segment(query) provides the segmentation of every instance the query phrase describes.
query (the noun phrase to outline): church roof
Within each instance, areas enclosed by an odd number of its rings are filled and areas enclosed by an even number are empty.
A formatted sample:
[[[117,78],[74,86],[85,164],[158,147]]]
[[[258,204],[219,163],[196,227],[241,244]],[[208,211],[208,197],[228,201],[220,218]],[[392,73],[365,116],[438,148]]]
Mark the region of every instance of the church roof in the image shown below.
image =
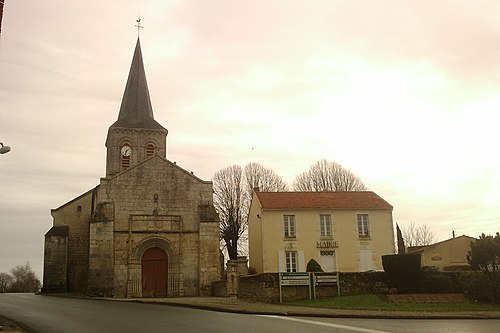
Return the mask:
[[[128,78],[123,96],[118,119],[111,127],[117,127],[138,128],[167,130],[154,119],[153,112],[145,74],[139,37],[138,37]]]
[[[69,226],[54,226],[44,235],[47,236],[68,236],[69,232]]]
[[[287,209],[392,209],[393,207],[387,202],[375,193],[370,191],[365,191],[355,192],[351,191],[335,192],[262,192],[256,191],[255,193],[263,209],[276,209],[280,210]]]

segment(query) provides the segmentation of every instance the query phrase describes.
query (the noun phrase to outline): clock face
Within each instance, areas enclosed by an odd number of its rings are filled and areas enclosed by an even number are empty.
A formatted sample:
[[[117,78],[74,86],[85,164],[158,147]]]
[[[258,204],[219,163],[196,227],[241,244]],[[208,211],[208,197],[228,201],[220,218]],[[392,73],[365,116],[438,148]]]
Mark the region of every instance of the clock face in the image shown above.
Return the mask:
[[[121,149],[121,154],[124,156],[130,156],[132,152],[132,150],[130,146],[123,146]]]

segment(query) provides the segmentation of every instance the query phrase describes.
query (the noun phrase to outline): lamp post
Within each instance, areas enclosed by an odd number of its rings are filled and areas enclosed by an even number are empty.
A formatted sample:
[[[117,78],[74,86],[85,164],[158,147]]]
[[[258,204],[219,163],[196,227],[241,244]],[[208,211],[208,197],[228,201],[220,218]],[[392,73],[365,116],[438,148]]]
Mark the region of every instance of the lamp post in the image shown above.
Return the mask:
[[[0,144],[0,154],[4,154],[9,152],[12,149],[8,146],[4,146],[4,145],[1,141]]]

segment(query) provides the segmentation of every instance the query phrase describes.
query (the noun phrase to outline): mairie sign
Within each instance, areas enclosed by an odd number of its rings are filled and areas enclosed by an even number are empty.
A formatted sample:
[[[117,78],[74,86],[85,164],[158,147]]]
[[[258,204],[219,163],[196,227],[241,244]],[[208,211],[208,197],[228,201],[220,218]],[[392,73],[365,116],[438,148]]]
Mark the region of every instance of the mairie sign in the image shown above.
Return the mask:
[[[316,244],[316,248],[338,248],[338,244],[336,240],[330,240],[328,241],[317,241]]]
[[[291,272],[287,273],[280,273],[280,279],[281,285],[286,286],[306,285],[310,285],[310,280],[309,273],[305,272]]]

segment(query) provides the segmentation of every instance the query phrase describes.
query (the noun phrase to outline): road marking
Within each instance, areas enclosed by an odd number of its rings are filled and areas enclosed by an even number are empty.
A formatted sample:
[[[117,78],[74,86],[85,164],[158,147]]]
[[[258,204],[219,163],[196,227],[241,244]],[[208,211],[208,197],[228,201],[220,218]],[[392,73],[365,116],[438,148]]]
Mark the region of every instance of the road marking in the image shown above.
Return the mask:
[[[360,332],[371,333],[390,333],[392,332],[371,329],[351,326],[323,322],[303,319],[282,316],[266,315],[260,315],[261,317],[265,317],[286,320],[293,321],[322,326],[337,328],[354,331]]]

